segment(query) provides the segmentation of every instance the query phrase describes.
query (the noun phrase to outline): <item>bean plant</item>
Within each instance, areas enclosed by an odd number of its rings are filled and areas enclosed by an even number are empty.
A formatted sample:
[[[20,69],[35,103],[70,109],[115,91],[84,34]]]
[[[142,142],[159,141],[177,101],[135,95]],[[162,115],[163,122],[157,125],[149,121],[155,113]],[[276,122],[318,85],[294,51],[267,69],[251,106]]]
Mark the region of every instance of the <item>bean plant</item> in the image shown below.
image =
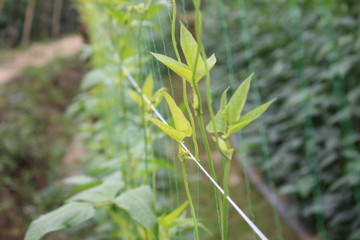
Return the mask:
[[[224,194],[215,189],[222,239],[227,240],[228,214],[229,176],[234,149],[230,136],[262,115],[274,100],[268,102],[242,115],[251,81],[252,74],[240,85],[227,103],[227,89],[223,92],[219,111],[215,115],[212,107],[210,70],[215,67],[216,59],[215,54],[207,58],[202,42],[202,35],[200,1],[194,0],[195,13],[195,38],[184,24],[180,23],[180,47],[186,61],[182,61],[177,45],[176,34],[176,2],[172,1],[173,12],[171,36],[176,59],[165,55],[144,50],[142,41],[148,28],[156,28],[153,19],[168,3],[162,0],[141,2],[108,0],[103,2],[92,0],[79,0],[78,4],[83,18],[88,25],[92,46],[91,64],[93,68],[83,80],[82,92],[68,111],[69,116],[76,116],[82,123],[81,135],[88,151],[85,170],[82,176],[68,178],[66,182],[80,191],[65,201],[63,206],[36,219],[30,226],[25,239],[32,240],[40,239],[48,233],[67,228],[72,228],[82,223],[97,227],[93,230],[98,234],[111,238],[132,239],[178,239],[180,233],[189,229],[193,230],[195,239],[200,239],[199,228],[204,228],[199,221],[189,186],[186,161],[200,161],[199,144],[204,144],[210,168],[211,176],[216,183],[218,178],[215,168],[206,131],[210,134],[223,158],[224,166],[222,170]],[[182,179],[188,200],[176,208],[169,211],[159,206],[156,175],[158,169],[163,168],[172,171],[173,166],[169,166],[166,160],[159,159],[154,150],[154,141],[167,135],[178,143],[178,157],[181,163]],[[147,71],[147,65],[151,55],[182,78],[183,101],[186,109],[185,114],[179,107],[181,103],[174,100],[166,88],[155,89],[154,76]],[[204,107],[199,84],[204,77],[206,82],[206,95],[207,107],[210,113],[210,121],[206,123],[204,117]],[[168,120],[175,124],[169,125],[156,109],[165,100],[172,117]],[[191,136],[195,157],[189,150],[183,140]],[[187,85],[190,85],[193,102],[189,105]],[[186,217],[186,211],[190,207],[191,218]],[[160,128],[161,132],[153,130],[153,124]],[[201,141],[196,137],[199,129],[201,134]]]

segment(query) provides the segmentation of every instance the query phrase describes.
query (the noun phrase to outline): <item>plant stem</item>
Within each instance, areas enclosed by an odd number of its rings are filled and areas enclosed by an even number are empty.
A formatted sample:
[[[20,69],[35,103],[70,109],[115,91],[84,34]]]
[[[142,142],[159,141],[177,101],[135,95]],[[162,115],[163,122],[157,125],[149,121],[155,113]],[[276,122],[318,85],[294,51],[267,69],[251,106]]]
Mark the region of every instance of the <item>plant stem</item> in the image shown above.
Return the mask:
[[[197,62],[201,52],[203,59],[204,59],[205,69],[209,69],[208,68],[206,60],[207,58],[202,43],[202,22],[200,6],[201,6],[201,0],[193,0],[193,5],[194,3],[196,17],[195,18],[195,28],[198,46],[193,72],[192,79],[193,86],[198,99],[199,106],[198,107],[198,121],[200,126],[201,132],[202,137],[206,151],[210,167],[210,171],[211,175],[216,182],[217,179],[213,161],[212,159],[211,152],[205,129],[205,125],[202,114],[203,113],[202,106],[202,102],[198,86],[195,79],[196,73]],[[214,188],[217,209],[219,209],[218,215],[220,219],[220,223],[221,237],[223,240],[226,239],[226,235],[227,221],[223,218],[227,218],[225,214],[227,203],[226,196],[223,200],[221,193]],[[215,128],[215,132],[216,133],[216,126],[214,123],[214,115],[212,107],[210,76],[209,71],[206,71],[206,89],[207,95],[206,95],[210,117],[212,123]],[[216,134],[215,133],[216,145],[220,149],[218,146],[218,135]],[[222,151],[220,151],[223,155]]]
[[[197,221],[196,215],[192,199],[190,191],[188,184],[187,173],[186,164],[185,160],[181,160],[182,173],[183,177],[183,181],[184,183],[185,189],[189,203],[194,225],[195,237],[196,240],[199,240],[198,226]],[[181,147],[180,145],[179,147]]]
[[[199,240],[198,228],[197,223],[197,219],[196,214],[192,200],[191,194],[189,189],[187,177],[187,172],[185,162],[184,160],[181,160],[183,180],[184,181],[185,189],[190,206],[191,210],[191,214],[193,219],[194,224],[195,238],[197,240]],[[195,153],[196,159],[199,159],[199,151],[196,136],[196,128],[194,118],[189,105],[187,95],[186,83],[185,79],[182,79],[183,85],[183,97],[186,109],[190,119],[191,126],[193,130],[192,139],[195,150]],[[173,6],[172,24],[171,33],[173,47],[178,61],[182,61],[181,60],[177,46],[176,37],[175,39],[176,21],[176,1],[172,0]]]
[[[183,98],[186,110],[190,119],[190,123],[193,130],[192,139],[195,151],[195,155],[196,159],[199,159],[199,150],[197,142],[195,121],[189,105],[187,94],[187,90],[186,81],[185,79],[182,79],[183,83],[182,88],[183,86]],[[177,47],[177,43],[175,34],[176,26],[176,1],[172,0],[173,7],[172,22],[171,35],[173,47],[177,60],[181,62],[181,60],[179,52]]]

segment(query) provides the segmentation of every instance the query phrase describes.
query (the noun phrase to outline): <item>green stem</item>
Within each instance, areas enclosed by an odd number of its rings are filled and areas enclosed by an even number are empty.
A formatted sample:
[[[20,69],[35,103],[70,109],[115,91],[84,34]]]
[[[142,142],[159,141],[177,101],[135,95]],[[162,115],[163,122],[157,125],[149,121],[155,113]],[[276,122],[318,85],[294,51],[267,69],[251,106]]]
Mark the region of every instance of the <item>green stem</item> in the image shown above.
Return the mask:
[[[190,207],[192,217],[194,225],[195,237],[196,240],[199,240],[198,226],[197,221],[196,215],[192,199],[190,191],[188,184],[187,173],[186,164],[185,160],[182,159],[181,162],[182,171],[183,179],[184,184],[186,193]],[[179,147],[181,147],[180,145]]]
[[[224,175],[223,184],[224,192],[222,206],[223,211],[222,220],[223,224],[222,226],[223,238],[226,239],[227,239],[228,226],[228,211],[229,205],[227,200],[226,199],[226,198],[229,194],[229,181],[231,165],[231,159],[227,158],[229,157],[224,157],[225,164],[224,165]],[[227,138],[225,139],[227,147],[229,150],[232,146],[229,138]]]
[[[201,132],[202,137],[206,151],[210,167],[210,171],[211,175],[216,182],[217,179],[213,161],[212,159],[211,152],[205,129],[205,125],[202,114],[202,102],[198,86],[195,80],[196,69],[197,67],[197,62],[201,52],[205,65],[205,69],[209,69],[208,68],[206,60],[207,58],[202,43],[202,22],[200,6],[201,6],[201,0],[192,0],[195,7],[195,28],[198,45],[198,47],[192,77],[192,81],[196,96],[197,96],[199,105],[198,108],[198,121],[200,126]],[[223,240],[226,239],[226,235],[227,221],[224,221],[227,203],[226,198],[222,199],[221,193],[217,191],[214,186],[216,205],[219,210],[218,214],[220,218],[220,222],[221,236]],[[215,132],[216,133],[216,126],[214,123],[214,113],[212,107],[210,76],[209,71],[206,71],[206,89],[207,94],[206,96],[211,120],[214,127],[215,125]],[[219,135],[215,134],[216,145],[218,146],[218,136]],[[222,151],[220,151],[223,155]]]
[[[193,130],[192,139],[195,151],[195,155],[196,159],[199,159],[199,150],[197,142],[195,121],[189,105],[187,94],[187,90],[186,81],[185,79],[182,79],[183,83],[182,85],[183,89],[183,97],[186,110],[188,115],[190,119],[190,123]],[[179,62],[181,62],[181,60],[179,52],[177,47],[177,43],[175,34],[176,26],[176,4],[175,0],[172,0],[173,5],[172,24],[171,34],[173,47],[176,57]]]
[[[184,160],[181,160],[182,164],[182,172],[185,189],[190,206],[191,210],[191,214],[194,222],[195,240],[199,240],[198,228],[197,223],[197,219],[196,214],[192,200],[191,194],[189,189],[187,177],[186,166]],[[183,83],[183,97],[186,109],[189,116],[191,125],[193,130],[192,139],[195,150],[195,153],[196,159],[199,159],[199,151],[197,142],[196,137],[196,128],[194,118],[189,105],[187,95],[186,83],[185,79],[182,79]],[[177,46],[176,37],[175,38],[176,22],[176,1],[172,0],[173,6],[172,25],[171,34],[173,47],[178,61],[182,61],[181,60]]]

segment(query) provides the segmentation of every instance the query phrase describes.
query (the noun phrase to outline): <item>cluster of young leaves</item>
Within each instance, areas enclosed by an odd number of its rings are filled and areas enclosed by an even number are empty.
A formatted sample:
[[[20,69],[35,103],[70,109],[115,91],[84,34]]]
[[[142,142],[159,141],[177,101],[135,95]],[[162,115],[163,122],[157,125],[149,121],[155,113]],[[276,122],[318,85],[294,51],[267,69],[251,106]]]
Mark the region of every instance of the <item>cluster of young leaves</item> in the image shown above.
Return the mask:
[[[142,94],[134,90],[129,90],[129,94],[132,100],[141,108],[142,108],[145,113],[150,113],[152,112],[151,105],[156,108],[160,103],[163,97],[163,92],[166,91],[166,88],[162,88],[153,93],[154,89],[154,83],[152,75],[150,74],[146,79],[143,86],[142,90]],[[146,98],[146,99],[150,101],[151,102],[148,102],[144,99],[143,94]]]
[[[226,155],[228,159],[232,159],[233,150],[225,141],[233,134],[246,126],[251,123],[263,114],[267,109],[275,100],[274,99],[254,109],[243,115],[241,115],[243,109],[245,105],[251,82],[253,75],[252,73],[236,90],[232,96],[229,102],[227,102],[227,89],[222,93],[220,107],[218,112],[215,116],[213,121],[210,121],[206,127],[208,132],[213,133],[220,134],[220,138],[216,139],[218,140],[220,150]]]
[[[200,81],[206,74],[206,73],[212,69],[216,62],[216,58],[214,54],[212,56],[205,60],[200,56],[197,56],[198,50],[198,45],[196,41],[192,35],[186,27],[181,23],[180,28],[180,44],[181,48],[186,60],[186,64],[176,60],[164,55],[156,53],[151,53],[155,58],[173,71],[178,75],[187,81],[192,87]]]

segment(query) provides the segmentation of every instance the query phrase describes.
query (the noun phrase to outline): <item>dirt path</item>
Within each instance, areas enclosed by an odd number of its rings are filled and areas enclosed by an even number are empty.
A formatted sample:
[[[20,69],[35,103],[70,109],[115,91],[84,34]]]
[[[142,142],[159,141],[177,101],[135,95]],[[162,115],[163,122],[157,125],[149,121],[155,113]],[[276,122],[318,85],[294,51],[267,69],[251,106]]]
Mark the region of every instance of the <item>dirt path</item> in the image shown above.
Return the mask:
[[[18,75],[19,75],[24,68],[30,66],[35,66],[40,67],[44,65],[57,57],[68,57],[73,55],[80,51],[82,44],[82,40],[80,36],[74,35],[75,36],[70,36],[49,44],[35,44],[25,51],[13,54],[5,59],[0,64],[0,85],[4,84],[13,79]]]

